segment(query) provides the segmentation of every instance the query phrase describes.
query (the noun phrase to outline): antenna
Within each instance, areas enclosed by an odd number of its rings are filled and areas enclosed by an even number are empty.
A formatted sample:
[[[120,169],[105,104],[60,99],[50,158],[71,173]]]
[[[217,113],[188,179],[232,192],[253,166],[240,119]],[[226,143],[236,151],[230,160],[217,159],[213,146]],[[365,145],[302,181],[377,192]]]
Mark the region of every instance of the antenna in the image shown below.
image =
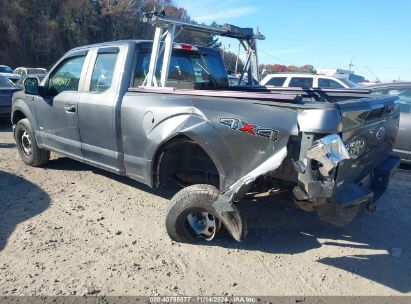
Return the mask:
[[[377,76],[370,70],[372,69],[367,68],[369,67],[365,65],[365,67],[376,79],[378,83],[382,83],[381,82]]]

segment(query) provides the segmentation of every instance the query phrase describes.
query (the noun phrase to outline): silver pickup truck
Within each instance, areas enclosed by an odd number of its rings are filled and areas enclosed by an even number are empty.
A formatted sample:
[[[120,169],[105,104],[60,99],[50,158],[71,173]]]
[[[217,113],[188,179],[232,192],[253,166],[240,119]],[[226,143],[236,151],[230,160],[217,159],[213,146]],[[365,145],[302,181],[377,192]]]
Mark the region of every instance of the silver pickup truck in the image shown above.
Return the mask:
[[[391,154],[399,125],[399,108],[397,98],[388,96],[374,97],[366,93],[339,91],[338,100],[329,101],[326,97],[312,98],[303,94],[275,92],[254,85],[252,63],[256,63],[254,36],[234,28],[229,28],[240,41],[245,42],[250,53],[249,86],[229,87],[225,67],[219,52],[210,48],[174,43],[173,36],[176,24],[157,16],[155,20],[164,20],[157,27],[154,41],[118,41],[79,47],[68,52],[60,59],[40,83],[35,77],[25,80],[25,91],[14,93],[12,108],[12,122],[18,150],[22,160],[30,166],[45,166],[52,151],[94,166],[129,177],[152,187],[161,187],[173,179],[184,188],[173,197],[166,219],[166,229],[171,239],[181,242],[193,242],[199,239],[213,240],[224,226],[236,240],[243,241],[246,232],[244,218],[235,204],[246,196],[287,194],[291,202],[304,210],[318,212],[321,219],[343,226],[364,210],[374,211],[377,201],[386,190],[392,173],[399,163],[399,159]]]

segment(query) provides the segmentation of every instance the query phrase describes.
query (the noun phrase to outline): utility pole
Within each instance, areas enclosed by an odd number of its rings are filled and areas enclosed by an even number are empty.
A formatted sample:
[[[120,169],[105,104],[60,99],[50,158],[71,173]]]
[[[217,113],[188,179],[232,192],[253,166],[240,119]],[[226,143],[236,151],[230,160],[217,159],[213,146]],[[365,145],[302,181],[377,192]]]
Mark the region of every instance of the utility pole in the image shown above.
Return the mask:
[[[225,53],[226,47],[224,44],[223,49],[223,53],[222,58],[223,56],[223,62],[225,59]],[[230,43],[227,48],[228,49],[230,49],[231,45],[230,47]]]

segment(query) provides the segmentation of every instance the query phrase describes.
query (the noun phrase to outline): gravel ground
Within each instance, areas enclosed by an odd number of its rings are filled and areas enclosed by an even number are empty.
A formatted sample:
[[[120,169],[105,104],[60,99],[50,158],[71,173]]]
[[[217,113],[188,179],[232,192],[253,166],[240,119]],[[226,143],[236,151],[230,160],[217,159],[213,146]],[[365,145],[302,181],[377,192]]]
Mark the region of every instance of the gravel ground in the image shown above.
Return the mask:
[[[99,170],[54,154],[49,164],[43,168],[30,168],[20,161],[8,122],[0,120],[0,295],[83,295],[87,294],[106,295],[269,295],[384,295],[411,294],[411,171],[398,170],[387,195],[373,214],[364,216],[340,230],[318,220],[316,215],[292,209],[271,199],[255,202],[245,201],[240,204],[248,219],[249,231],[247,240],[242,245],[227,237],[212,243],[205,242],[195,245],[173,243],[165,232],[164,221],[168,200],[177,190],[172,188],[154,191],[132,180]]]

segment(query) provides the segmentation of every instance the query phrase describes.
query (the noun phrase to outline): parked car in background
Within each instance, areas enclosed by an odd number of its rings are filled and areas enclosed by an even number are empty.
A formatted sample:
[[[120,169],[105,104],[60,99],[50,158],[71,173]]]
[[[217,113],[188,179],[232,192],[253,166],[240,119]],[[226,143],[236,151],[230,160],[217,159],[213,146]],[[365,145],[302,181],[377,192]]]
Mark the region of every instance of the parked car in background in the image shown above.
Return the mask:
[[[268,74],[260,83],[261,85],[266,86],[284,87],[311,88],[341,89],[346,88],[355,88],[359,86],[347,79],[339,79],[334,77],[323,75],[312,74],[302,73],[288,73],[290,74],[282,73],[276,74]]]
[[[9,117],[11,112],[12,96],[18,90],[14,83],[12,82],[7,78],[1,75],[0,76],[0,117]]]
[[[15,82],[20,79],[21,76],[19,74],[15,74],[12,69],[8,66],[4,65],[0,65],[0,75],[1,75],[11,80],[11,81]]]
[[[246,86],[246,82],[242,79],[240,82],[240,78],[230,75],[228,75],[229,86],[231,87],[234,86]]]
[[[381,84],[373,86],[368,87],[376,94],[381,95],[387,95],[398,96],[400,101],[400,110],[401,114],[400,119],[400,123],[396,143],[394,148],[394,152],[398,154],[401,158],[403,163],[407,163],[411,164],[411,82],[405,82],[403,83],[395,83]]]
[[[23,67],[19,67],[14,70],[15,75],[16,74],[18,74],[22,77],[29,75],[41,75],[45,76],[47,73],[47,69],[43,68],[31,68]]]

